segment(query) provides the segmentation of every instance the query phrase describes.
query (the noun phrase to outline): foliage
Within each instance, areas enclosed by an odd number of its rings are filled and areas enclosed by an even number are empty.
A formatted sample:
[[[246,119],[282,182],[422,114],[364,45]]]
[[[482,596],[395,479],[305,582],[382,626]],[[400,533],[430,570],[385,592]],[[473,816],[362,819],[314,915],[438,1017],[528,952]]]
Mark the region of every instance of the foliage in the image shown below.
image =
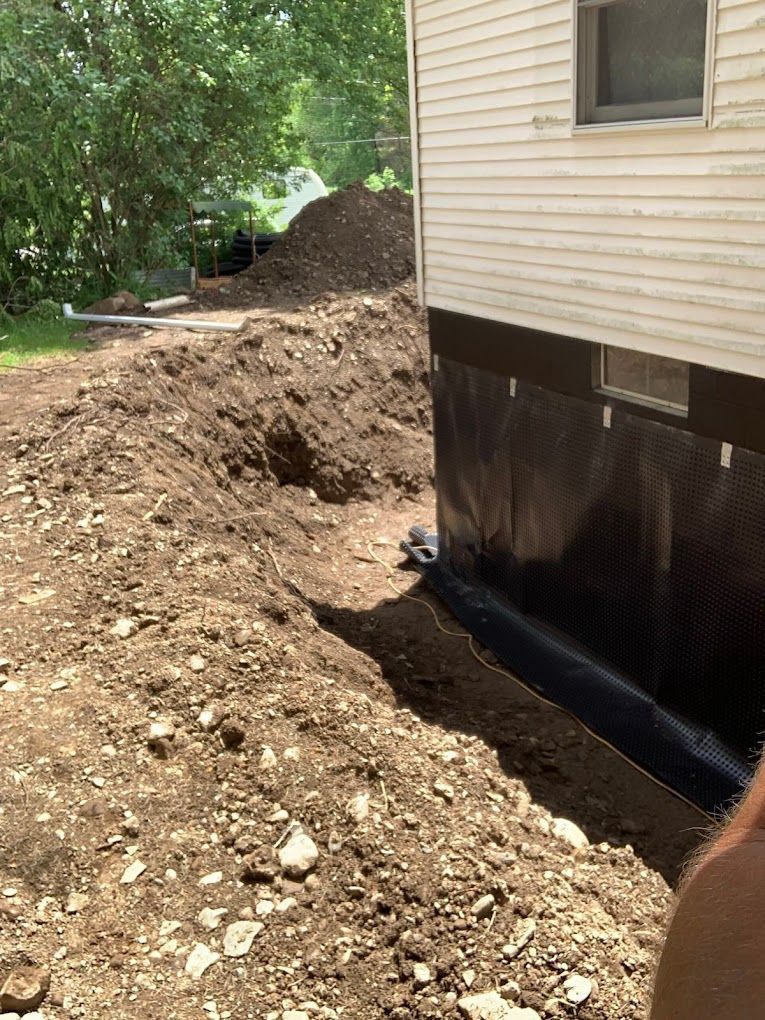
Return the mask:
[[[43,294],[59,295],[80,281],[94,280],[103,291],[139,267],[150,268],[168,257],[176,235],[173,228],[184,221],[184,204],[207,184],[217,194],[231,193],[268,170],[287,165],[287,119],[295,77],[287,59],[291,35],[269,4],[243,0],[36,0],[2,0],[0,14],[0,301],[24,304]]]
[[[329,187],[336,188],[381,171],[386,164],[392,166],[403,181],[411,187],[411,158],[408,140],[409,124],[404,4],[399,0],[336,0],[332,3],[307,0],[278,5],[287,12],[295,46],[308,75],[296,88],[293,120],[295,131],[303,141],[302,163],[316,168]],[[401,139],[392,143],[377,139]]]
[[[380,173],[373,173],[365,181],[366,185],[371,191],[378,192],[395,187],[406,190],[407,185],[398,178],[394,169],[386,165]]]

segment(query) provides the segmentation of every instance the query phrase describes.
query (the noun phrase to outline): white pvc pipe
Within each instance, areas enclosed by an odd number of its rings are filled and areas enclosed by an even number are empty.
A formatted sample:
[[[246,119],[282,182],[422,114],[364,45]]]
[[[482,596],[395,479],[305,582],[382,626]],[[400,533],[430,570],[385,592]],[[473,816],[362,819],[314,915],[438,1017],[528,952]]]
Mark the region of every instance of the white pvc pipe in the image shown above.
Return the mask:
[[[73,312],[71,304],[63,304],[63,311],[65,318],[76,321],[95,322],[110,325],[141,325],[149,327],[163,327],[206,331],[239,332],[245,329],[249,322],[249,318],[244,318],[238,323],[226,323],[204,320],[167,319],[142,316],[101,315]]]
[[[185,295],[177,295],[179,296],[169,297],[147,302],[145,304],[145,308],[152,312],[158,312],[187,305],[191,303],[191,299]]]

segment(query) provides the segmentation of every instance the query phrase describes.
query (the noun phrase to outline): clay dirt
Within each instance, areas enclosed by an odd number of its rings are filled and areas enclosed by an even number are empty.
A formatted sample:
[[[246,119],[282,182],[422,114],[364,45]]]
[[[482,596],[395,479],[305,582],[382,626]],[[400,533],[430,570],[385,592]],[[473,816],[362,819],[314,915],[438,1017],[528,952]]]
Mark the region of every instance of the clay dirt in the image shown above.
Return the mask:
[[[704,819],[626,764],[567,717],[477,661],[464,640],[438,629],[462,631],[397,550],[412,524],[435,525],[427,334],[412,278],[411,206],[406,196],[352,189],[307,209],[284,245],[216,295],[203,294],[204,317],[252,318],[237,336],[106,327],[76,360],[0,374],[0,981],[26,965],[51,981],[38,1012],[44,1017],[282,1020],[472,1017],[616,1020],[646,1017],[653,970],[682,862],[703,835]]]

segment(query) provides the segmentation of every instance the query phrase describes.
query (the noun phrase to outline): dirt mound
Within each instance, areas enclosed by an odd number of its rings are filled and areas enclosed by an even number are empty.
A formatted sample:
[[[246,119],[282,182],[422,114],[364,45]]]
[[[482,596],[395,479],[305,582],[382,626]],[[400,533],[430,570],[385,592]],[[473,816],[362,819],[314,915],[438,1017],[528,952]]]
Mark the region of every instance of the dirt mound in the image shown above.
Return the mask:
[[[163,335],[160,347],[109,362],[45,413],[0,436],[0,597],[3,607],[0,689],[0,741],[7,765],[0,772],[0,981],[12,967],[34,962],[52,974],[45,1017],[283,1020],[295,1013],[311,1020],[457,1018],[462,997],[491,992],[534,1009],[542,1019],[639,1020],[645,1016],[654,959],[671,899],[670,887],[699,819],[589,738],[568,719],[479,665],[465,641],[442,634],[423,605],[395,596],[371,550],[395,563],[397,551],[370,542],[401,537],[413,521],[433,525],[426,337],[409,283],[381,294],[324,296],[312,305],[259,320],[235,339]],[[301,870],[295,845],[280,856],[299,829],[313,841]],[[427,599],[410,571],[394,573],[400,590]]]
[[[183,342],[133,359],[127,371],[108,384],[82,387],[75,400],[57,409],[58,424],[53,432],[71,429],[55,460],[64,485],[93,479],[106,488],[135,483],[135,460],[157,461],[159,447],[180,472],[198,464],[225,490],[235,482],[267,489],[273,484],[309,487],[325,502],[342,503],[351,498],[369,498],[391,487],[410,493],[421,491],[430,478],[428,358],[423,316],[418,310],[412,284],[372,297],[327,295],[312,305],[252,324],[246,333],[222,344],[219,340]],[[196,508],[183,482],[177,494],[168,489],[176,504]],[[41,424],[27,441],[41,442],[49,426]],[[203,501],[210,495],[197,485]],[[100,423],[93,435],[89,423]]]
[[[374,193],[360,182],[308,204],[295,219],[279,244],[253,266],[238,276],[230,287],[231,294],[238,298],[247,297],[270,301],[276,296],[310,296],[328,291],[384,290],[413,276],[415,266],[412,198],[395,188]]]

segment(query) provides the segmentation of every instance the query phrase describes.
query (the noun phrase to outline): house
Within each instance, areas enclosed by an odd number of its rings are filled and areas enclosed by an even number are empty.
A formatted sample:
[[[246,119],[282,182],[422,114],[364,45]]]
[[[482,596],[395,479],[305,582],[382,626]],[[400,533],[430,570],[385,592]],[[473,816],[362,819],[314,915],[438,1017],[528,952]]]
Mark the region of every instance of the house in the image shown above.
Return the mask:
[[[708,811],[727,801],[750,776],[765,723],[765,0],[408,0],[408,16],[420,298],[428,309],[431,338],[438,515],[438,556],[413,549],[429,540],[417,529],[411,546],[423,571],[466,626],[534,690],[560,705],[635,763]]]

